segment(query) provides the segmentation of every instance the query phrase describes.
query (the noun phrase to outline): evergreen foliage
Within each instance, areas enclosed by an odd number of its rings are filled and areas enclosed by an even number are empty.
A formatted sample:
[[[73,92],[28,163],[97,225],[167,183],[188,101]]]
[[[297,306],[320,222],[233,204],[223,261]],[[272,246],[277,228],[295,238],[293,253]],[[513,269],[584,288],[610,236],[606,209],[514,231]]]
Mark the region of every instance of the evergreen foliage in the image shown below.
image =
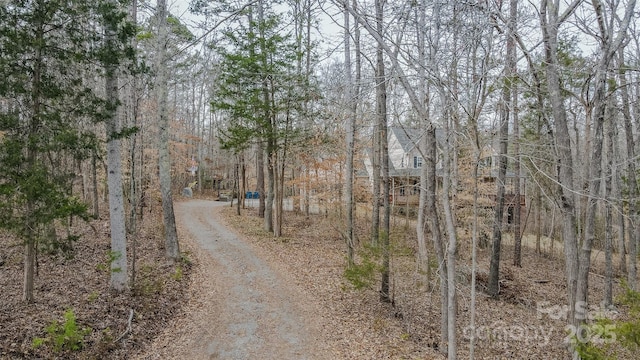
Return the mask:
[[[273,147],[267,151],[276,151],[284,138],[290,140],[300,134],[291,126],[291,115],[302,112],[305,81],[302,75],[296,73],[294,67],[297,55],[296,45],[290,36],[281,34],[281,21],[279,16],[269,15],[262,21],[249,20],[248,24],[241,24],[235,29],[224,32],[224,43],[217,48],[222,58],[219,67],[215,96],[211,103],[214,109],[224,110],[230,118],[226,129],[222,129],[221,141],[223,149],[241,150],[248,147],[253,141],[265,141]]]
[[[575,348],[581,359],[588,360],[604,360],[625,358],[625,354],[632,353],[636,353],[640,348],[640,293],[629,288],[628,285],[624,284],[625,290],[617,299],[621,305],[629,309],[629,320],[614,320],[607,318],[600,318],[585,327],[585,331],[588,341],[581,341],[575,336],[571,339],[575,345]]]
[[[133,57],[133,49],[124,45],[133,32],[133,27],[124,20],[127,14],[119,10],[117,2],[100,1],[96,2],[50,0],[12,0],[0,9],[0,76],[3,80],[0,86],[0,158],[0,228],[14,232],[25,243],[25,300],[31,301],[35,253],[40,242],[47,240],[55,242],[46,246],[50,249],[67,248],[77,237],[73,235],[61,241],[55,236],[40,236],[50,232],[56,220],[77,216],[88,220],[87,205],[74,195],[72,189],[77,163],[99,152],[99,139],[90,127],[81,125],[105,120],[117,105],[109,103],[95,92],[95,74],[100,72],[95,63],[115,65]],[[118,41],[108,44],[102,42],[102,30],[98,24],[117,28]]]
[[[37,232],[55,220],[74,215],[86,217],[86,206],[78,198],[71,196],[69,190],[75,174],[63,164],[67,161],[84,159],[97,149],[98,142],[94,133],[79,128],[78,123],[83,119],[100,112],[104,105],[103,101],[96,97],[83,78],[83,73],[89,71],[91,54],[91,44],[87,39],[83,23],[90,16],[89,9],[83,2],[51,1],[14,1],[0,10],[0,48],[3,55],[0,59],[0,76],[4,80],[0,89],[0,129],[5,135],[0,142],[0,227],[13,231],[26,242],[35,242]]]

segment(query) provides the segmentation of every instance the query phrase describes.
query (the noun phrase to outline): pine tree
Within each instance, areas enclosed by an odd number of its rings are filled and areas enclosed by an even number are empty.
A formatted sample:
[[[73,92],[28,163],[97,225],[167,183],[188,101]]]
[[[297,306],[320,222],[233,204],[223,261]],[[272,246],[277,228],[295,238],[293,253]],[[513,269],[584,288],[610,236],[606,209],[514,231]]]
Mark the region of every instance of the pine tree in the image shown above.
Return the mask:
[[[0,227],[12,231],[24,243],[24,284],[23,301],[34,301],[34,274],[37,248],[46,240],[42,235],[45,230],[50,231],[56,220],[74,216],[87,217],[87,206],[69,192],[74,175],[73,166],[66,166],[69,162],[86,159],[97,147],[96,136],[77,127],[80,120],[89,117],[100,120],[104,103],[96,97],[83,80],[82,73],[89,69],[91,54],[89,46],[94,34],[86,24],[91,16],[90,7],[81,1],[12,1],[0,8],[0,76],[3,80],[0,86],[0,133],[4,134],[0,139]],[[47,236],[54,248],[63,243],[69,244],[77,238],[73,234],[65,240]]]
[[[293,125],[295,114],[301,113],[304,94],[310,92],[299,90],[309,83],[303,80],[303,75],[295,72],[296,45],[290,36],[278,33],[281,21],[279,16],[265,12],[260,2],[257,7],[258,15],[255,20],[251,11],[245,24],[239,24],[236,29],[225,33],[225,45],[218,49],[222,56],[216,86],[216,93],[211,105],[216,109],[222,110],[230,117],[226,129],[222,129],[221,143],[223,148],[232,150],[237,152],[255,144],[264,149],[264,159],[267,171],[267,183],[264,228],[279,237],[281,222],[281,201],[277,201],[275,222],[272,210],[274,201],[279,198],[277,192],[282,190],[282,174],[278,169],[279,164],[284,164],[286,156],[286,149],[300,133]]]

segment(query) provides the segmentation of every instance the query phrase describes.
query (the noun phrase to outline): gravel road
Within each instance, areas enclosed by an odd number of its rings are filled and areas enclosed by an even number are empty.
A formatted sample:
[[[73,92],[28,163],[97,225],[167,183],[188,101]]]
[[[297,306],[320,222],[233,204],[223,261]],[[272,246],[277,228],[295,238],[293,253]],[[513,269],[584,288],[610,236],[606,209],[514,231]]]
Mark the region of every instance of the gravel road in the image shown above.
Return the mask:
[[[149,352],[140,358],[149,359],[322,359],[317,333],[318,326],[312,319],[316,317],[310,300],[295,288],[286,274],[279,273],[268,262],[261,253],[221,223],[218,210],[227,203],[202,200],[193,200],[176,204],[176,217],[179,227],[181,241],[188,236],[200,266],[194,275],[195,284],[186,305],[187,315],[177,320],[173,329],[169,329],[155,341]]]

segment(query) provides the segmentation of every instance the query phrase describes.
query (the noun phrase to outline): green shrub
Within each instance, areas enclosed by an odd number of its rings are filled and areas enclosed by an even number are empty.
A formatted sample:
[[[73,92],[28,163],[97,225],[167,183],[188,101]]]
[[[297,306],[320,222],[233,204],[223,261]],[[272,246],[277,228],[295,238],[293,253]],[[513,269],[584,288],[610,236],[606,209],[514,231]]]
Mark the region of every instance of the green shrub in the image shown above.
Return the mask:
[[[581,359],[588,360],[605,360],[622,358],[625,351],[636,353],[640,347],[640,292],[632,290],[624,283],[625,292],[617,298],[618,302],[629,308],[629,321],[618,320],[618,321],[605,318],[598,319],[591,324],[585,326],[589,335],[589,341],[577,341],[574,336],[573,341],[575,348]]]
[[[52,347],[55,352],[59,352],[63,350],[77,351],[83,348],[84,342],[84,337],[93,331],[89,328],[85,328],[79,329],[77,325],[75,314],[71,308],[64,313],[64,322],[60,323],[59,321],[55,320],[48,326],[44,329],[48,335],[44,338],[34,338],[32,343],[34,348],[35,348],[45,345],[53,346]]]
[[[361,254],[361,259],[360,263],[355,263],[345,269],[344,276],[352,285],[355,289],[359,290],[365,288],[369,288],[375,280],[375,276],[379,272],[381,268],[378,264],[378,261],[381,255],[381,251],[380,247],[369,245],[365,245]]]

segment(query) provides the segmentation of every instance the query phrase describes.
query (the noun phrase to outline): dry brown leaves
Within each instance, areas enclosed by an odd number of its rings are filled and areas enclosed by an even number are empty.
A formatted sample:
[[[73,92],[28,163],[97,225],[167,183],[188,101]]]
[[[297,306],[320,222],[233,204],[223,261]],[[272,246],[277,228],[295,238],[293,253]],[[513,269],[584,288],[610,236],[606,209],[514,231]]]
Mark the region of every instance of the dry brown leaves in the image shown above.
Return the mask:
[[[119,294],[111,292],[109,288],[108,256],[110,248],[108,220],[96,220],[91,223],[96,232],[87,224],[81,223],[74,225],[74,230],[82,233],[82,237],[74,245],[73,257],[69,258],[59,255],[39,254],[38,259],[38,273],[35,283],[35,302],[31,304],[22,303],[22,248],[16,240],[8,236],[0,236],[0,289],[0,359],[34,359],[38,358],[91,359],[125,359],[138,352],[152,339],[179,310],[184,301],[183,294],[190,271],[190,265],[182,265],[181,275],[174,266],[166,263],[161,237],[161,220],[157,214],[144,213],[144,222],[136,238],[137,274],[135,290]],[[51,347],[43,346],[34,349],[33,339],[37,337],[47,338],[45,328],[54,321],[63,321],[64,312],[72,308],[79,328],[90,328],[82,350],[54,352]],[[115,342],[126,330],[131,309],[134,313],[131,331]],[[133,250],[130,245],[128,250],[130,257]]]
[[[415,263],[415,228],[403,219],[396,219],[392,237],[396,251],[392,259],[392,273],[393,305],[379,303],[376,288],[354,291],[343,275],[345,260],[345,245],[336,228],[338,219],[322,216],[307,218],[300,214],[286,213],[284,236],[277,240],[262,230],[262,221],[251,208],[244,211],[244,215],[239,217],[229,209],[224,212],[227,223],[247,236],[254,245],[263,249],[272,262],[296,278],[296,284],[313,297],[321,305],[326,340],[335,357],[346,359],[435,359],[446,358],[440,351],[447,346],[440,341],[440,303],[436,269],[432,270],[430,282],[426,282],[424,272],[418,272]],[[488,272],[490,249],[479,249],[478,286],[475,329],[470,327],[470,283],[471,253],[468,239],[461,238],[458,265],[458,296],[457,317],[458,357],[468,359],[470,339],[475,333],[475,359],[557,359],[568,358],[565,343],[567,334],[565,328],[566,281],[564,277],[564,264],[561,258],[539,254],[530,248],[523,248],[523,268],[512,267],[513,246],[504,245],[501,266],[501,300],[492,300],[480,290]],[[602,300],[604,283],[602,276],[592,276],[590,286],[590,299],[595,305]],[[358,233],[362,243],[366,241],[369,227],[367,217],[360,216]]]

